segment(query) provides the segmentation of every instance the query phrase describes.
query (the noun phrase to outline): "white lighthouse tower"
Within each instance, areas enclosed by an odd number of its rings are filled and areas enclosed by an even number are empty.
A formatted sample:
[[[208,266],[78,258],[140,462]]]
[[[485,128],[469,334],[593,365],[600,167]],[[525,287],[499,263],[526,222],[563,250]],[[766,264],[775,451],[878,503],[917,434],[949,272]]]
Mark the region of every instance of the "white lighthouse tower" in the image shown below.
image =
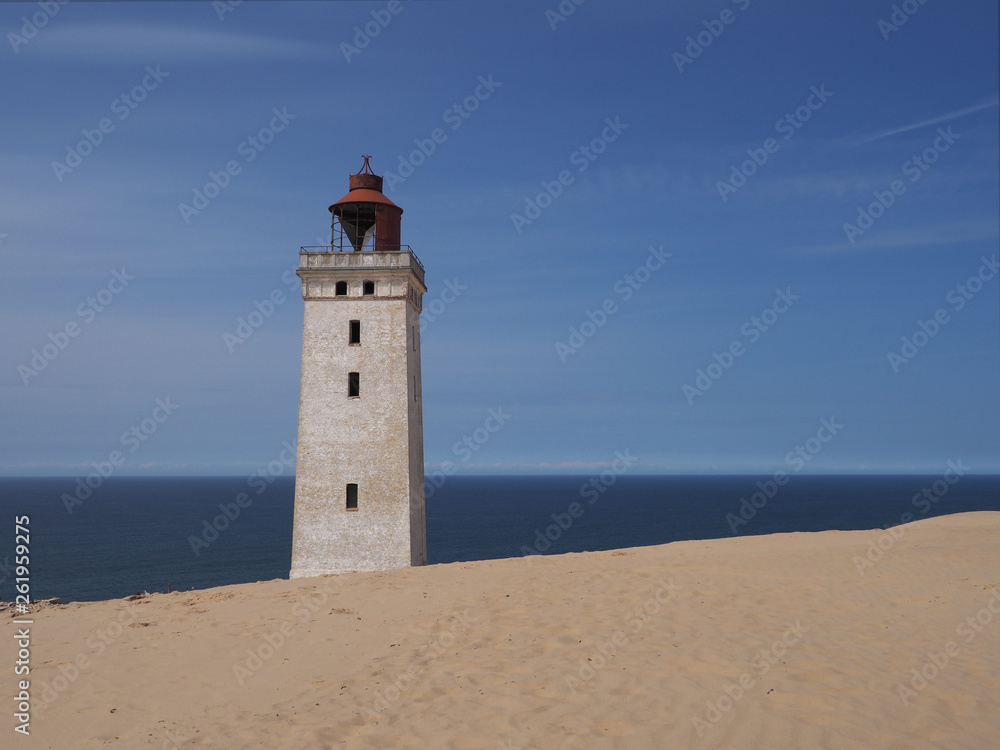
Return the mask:
[[[291,578],[364,570],[381,570],[426,564],[419,318],[425,286],[423,266],[408,246],[400,244],[401,209],[382,193],[382,178],[372,172],[366,155],[362,171],[349,177],[350,192],[331,206],[333,233],[331,247],[301,247],[298,274],[302,280],[304,319]]]

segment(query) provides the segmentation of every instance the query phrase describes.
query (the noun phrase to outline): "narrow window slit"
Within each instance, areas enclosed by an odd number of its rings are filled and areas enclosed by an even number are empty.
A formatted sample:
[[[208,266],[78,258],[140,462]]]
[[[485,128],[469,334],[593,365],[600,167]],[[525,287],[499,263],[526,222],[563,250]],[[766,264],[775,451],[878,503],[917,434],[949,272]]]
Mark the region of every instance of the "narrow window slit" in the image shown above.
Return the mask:
[[[355,483],[348,483],[346,486],[346,510],[358,510],[358,485]]]

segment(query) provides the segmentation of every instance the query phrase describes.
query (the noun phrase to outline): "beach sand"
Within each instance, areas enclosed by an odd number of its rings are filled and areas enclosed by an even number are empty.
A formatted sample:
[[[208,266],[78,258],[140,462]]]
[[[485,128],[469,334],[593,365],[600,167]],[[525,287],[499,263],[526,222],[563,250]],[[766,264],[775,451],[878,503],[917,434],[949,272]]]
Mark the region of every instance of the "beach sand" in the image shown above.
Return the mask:
[[[1,746],[28,748],[534,748],[875,748],[971,750],[1000,748],[1000,512],[936,517],[886,531],[800,533],[685,542],[626,550],[442,565],[291,581],[282,580],[103,602],[40,606],[30,614],[32,708],[29,738],[17,734],[9,710]],[[0,648],[3,696],[10,707],[17,647],[8,635]]]

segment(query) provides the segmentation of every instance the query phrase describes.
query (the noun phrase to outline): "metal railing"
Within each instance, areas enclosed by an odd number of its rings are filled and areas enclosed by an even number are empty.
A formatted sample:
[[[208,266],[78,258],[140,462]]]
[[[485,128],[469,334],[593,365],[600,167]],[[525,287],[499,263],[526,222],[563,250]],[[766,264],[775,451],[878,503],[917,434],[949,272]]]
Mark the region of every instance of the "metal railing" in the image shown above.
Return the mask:
[[[373,250],[355,251],[353,247],[345,248],[332,245],[314,246],[300,246],[300,252],[311,253],[331,253],[335,252],[348,253],[396,252],[408,252],[420,269],[422,273],[425,272],[424,266],[410,246],[401,244],[389,247],[379,247],[378,250]]]
[[[379,246],[377,250],[371,250],[355,251],[352,246],[344,247],[340,247],[332,245],[325,245],[321,246],[300,246],[301,252],[389,252],[400,251],[413,252],[411,247],[407,245]]]

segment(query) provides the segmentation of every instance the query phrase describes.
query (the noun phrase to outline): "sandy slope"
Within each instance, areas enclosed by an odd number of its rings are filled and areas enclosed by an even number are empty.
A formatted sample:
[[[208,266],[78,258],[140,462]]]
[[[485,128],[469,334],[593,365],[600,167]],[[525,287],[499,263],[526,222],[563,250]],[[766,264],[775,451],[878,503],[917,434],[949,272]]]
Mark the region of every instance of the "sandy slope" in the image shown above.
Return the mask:
[[[435,566],[382,573],[260,583],[118,601],[47,607],[34,611],[31,737],[16,734],[9,711],[0,746],[31,748],[589,748],[999,748],[1000,727],[1000,513],[970,513],[922,521],[897,529],[898,541],[877,532],[829,532],[689,542],[619,551]],[[2,695],[13,696],[16,647],[9,635],[0,646]],[[871,566],[859,567],[881,535],[886,551]]]

